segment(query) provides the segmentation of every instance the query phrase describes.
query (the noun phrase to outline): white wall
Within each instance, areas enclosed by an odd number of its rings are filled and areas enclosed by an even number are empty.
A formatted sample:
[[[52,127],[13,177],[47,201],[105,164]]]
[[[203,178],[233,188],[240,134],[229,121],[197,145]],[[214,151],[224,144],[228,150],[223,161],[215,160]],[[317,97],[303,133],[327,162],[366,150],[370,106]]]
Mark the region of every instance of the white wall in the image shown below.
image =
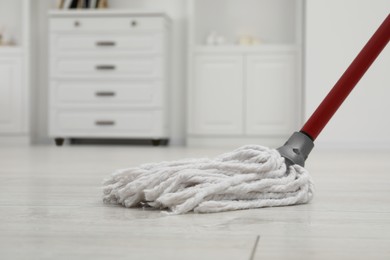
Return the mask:
[[[185,33],[186,15],[186,10],[185,1],[181,0],[109,0],[110,8],[128,9],[129,8],[145,8],[165,10],[172,20],[172,54],[171,58],[172,64],[171,87],[171,102],[170,106],[171,120],[171,145],[180,145],[184,144],[185,136],[185,92],[186,64],[186,37]],[[56,6],[56,0],[33,0],[33,33],[34,49],[33,58],[36,62],[32,72],[34,76],[33,83],[32,99],[34,104],[34,108],[32,122],[32,128],[33,142],[38,144],[51,142],[48,136],[47,123],[47,117],[48,99],[47,94],[48,90],[47,55],[47,43],[48,39],[47,32],[47,13],[49,9]]]
[[[373,33],[390,12],[390,4],[388,0],[377,0],[373,1],[367,0],[308,0],[306,4],[306,20],[305,93],[305,117],[308,118],[328,92]],[[356,87],[332,120],[318,138],[316,143],[317,147],[331,147],[390,148],[390,104],[389,100],[390,94],[390,46],[388,45]]]

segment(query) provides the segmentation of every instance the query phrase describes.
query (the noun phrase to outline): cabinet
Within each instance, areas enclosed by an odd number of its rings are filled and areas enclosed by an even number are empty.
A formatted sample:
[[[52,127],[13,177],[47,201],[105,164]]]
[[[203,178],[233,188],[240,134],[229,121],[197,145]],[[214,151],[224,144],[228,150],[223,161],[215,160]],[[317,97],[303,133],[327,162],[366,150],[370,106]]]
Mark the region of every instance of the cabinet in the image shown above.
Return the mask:
[[[17,56],[16,57],[0,58],[0,77],[1,81],[0,88],[0,133],[4,134],[11,133],[17,134],[22,132],[23,128],[23,118],[24,112],[22,108],[23,106],[23,93],[21,81],[22,75],[21,58]]]
[[[295,76],[296,72],[294,67],[295,61],[293,54],[264,54],[262,55],[252,55],[246,57],[246,81],[245,94],[246,98],[245,109],[245,134],[250,135],[284,135],[290,132],[294,129],[294,123],[299,118],[296,116],[297,110],[295,104],[297,97],[294,95],[297,89]]]
[[[296,81],[294,67],[295,61],[293,53],[280,53],[274,54],[265,53],[261,54],[216,54],[196,55],[195,62],[193,84],[189,94],[190,104],[190,116],[189,133],[194,135],[245,136],[278,135],[284,135],[293,129],[296,120],[295,91]]]
[[[191,134],[241,134],[243,130],[242,120],[243,104],[243,58],[239,55],[214,55],[210,56],[204,55],[196,56],[195,63],[195,67],[194,88],[191,89],[190,98],[191,105],[190,108],[190,121],[191,125],[190,130]]]
[[[64,138],[112,138],[151,139],[155,141],[169,138],[168,119],[168,104],[169,90],[168,86],[169,56],[169,19],[162,13],[132,12],[111,10],[106,12],[90,12],[86,11],[72,12],[50,11],[50,113],[49,134],[56,139],[57,144],[62,144]]]
[[[30,17],[30,0],[0,0],[0,33],[2,40],[0,47],[0,145],[5,144],[28,144],[30,141],[30,124],[29,120],[30,108],[29,91],[31,79],[29,74],[30,52],[30,37],[29,33]]]
[[[188,40],[189,44],[188,65],[188,109],[187,142],[190,146],[235,146],[253,143],[275,146],[281,145],[289,135],[298,128],[302,120],[302,54],[302,27],[303,5],[301,0],[284,1],[280,0],[244,0],[240,1],[230,0],[191,0],[189,4]],[[222,40],[213,42],[209,39],[215,34]],[[219,19],[214,19],[217,12]]]

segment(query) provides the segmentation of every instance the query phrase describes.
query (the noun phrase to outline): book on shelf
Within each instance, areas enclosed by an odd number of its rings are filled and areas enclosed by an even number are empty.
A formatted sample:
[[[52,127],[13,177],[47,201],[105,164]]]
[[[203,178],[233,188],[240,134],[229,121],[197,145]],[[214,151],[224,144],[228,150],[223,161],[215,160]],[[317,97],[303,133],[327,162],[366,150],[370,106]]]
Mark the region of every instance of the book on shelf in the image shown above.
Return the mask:
[[[58,3],[58,9],[103,9],[108,8],[108,0],[59,0]]]
[[[63,9],[64,7],[65,0],[59,0],[58,3],[58,9]]]
[[[76,9],[78,6],[78,0],[72,0],[70,4],[69,9]]]
[[[96,8],[103,9],[108,8],[108,0],[97,0],[96,7]]]
[[[82,0],[78,0],[77,3],[77,9],[82,9],[84,4],[84,1]]]
[[[83,7],[83,8],[87,8],[85,9],[90,8],[90,0],[84,0]]]
[[[63,4],[61,6],[61,4],[59,5],[60,9],[69,9],[72,2],[72,0],[63,0]]]
[[[91,9],[95,9],[96,7],[97,0],[90,0],[89,3],[90,1],[89,5],[90,3],[89,8]]]

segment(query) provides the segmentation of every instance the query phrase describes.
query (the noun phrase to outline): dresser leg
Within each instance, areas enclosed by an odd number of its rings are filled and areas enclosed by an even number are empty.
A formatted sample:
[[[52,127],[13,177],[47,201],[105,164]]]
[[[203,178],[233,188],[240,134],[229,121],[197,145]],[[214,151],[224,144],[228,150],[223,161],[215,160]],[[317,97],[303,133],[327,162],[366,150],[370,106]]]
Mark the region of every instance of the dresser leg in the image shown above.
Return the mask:
[[[64,142],[64,138],[55,138],[54,141],[55,139],[56,146],[62,146]]]
[[[153,146],[159,146],[161,143],[161,139],[152,139],[152,142]]]

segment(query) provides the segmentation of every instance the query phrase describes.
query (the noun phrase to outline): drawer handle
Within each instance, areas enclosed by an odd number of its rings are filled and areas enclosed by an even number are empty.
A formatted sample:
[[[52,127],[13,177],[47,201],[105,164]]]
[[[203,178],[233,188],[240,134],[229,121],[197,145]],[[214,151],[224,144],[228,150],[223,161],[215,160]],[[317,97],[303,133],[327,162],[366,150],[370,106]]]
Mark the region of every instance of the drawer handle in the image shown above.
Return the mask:
[[[131,20],[131,26],[134,27],[138,25],[137,21],[133,20],[132,22]]]
[[[94,68],[96,68],[96,70],[115,70],[116,68],[116,66],[114,65],[98,65]]]
[[[111,126],[115,125],[115,121],[107,120],[97,120],[99,121],[95,121],[95,125],[100,126]]]
[[[104,47],[108,46],[106,47],[111,46],[115,46],[116,44],[115,42],[111,41],[98,41],[100,42],[96,42],[97,47],[98,46],[102,46]]]
[[[81,23],[78,21],[74,21],[74,27],[80,27]]]
[[[96,92],[95,95],[101,97],[107,97],[111,96],[109,97],[115,96],[115,92],[105,91],[98,91],[100,92]]]

